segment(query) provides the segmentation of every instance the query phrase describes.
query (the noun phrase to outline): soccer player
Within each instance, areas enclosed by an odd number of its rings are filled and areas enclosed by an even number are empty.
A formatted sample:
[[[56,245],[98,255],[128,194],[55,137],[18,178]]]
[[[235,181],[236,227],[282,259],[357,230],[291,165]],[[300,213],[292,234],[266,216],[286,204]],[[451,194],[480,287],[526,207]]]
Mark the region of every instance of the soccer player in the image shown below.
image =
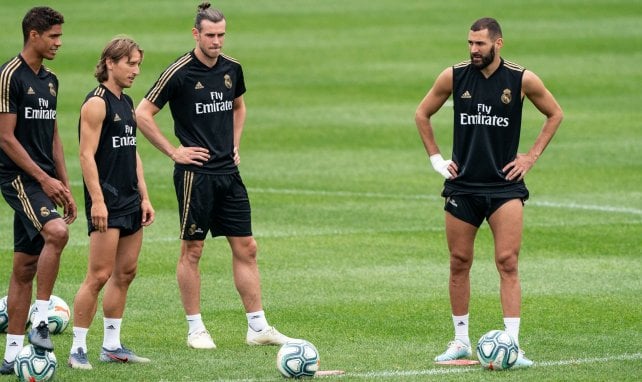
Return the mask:
[[[123,90],[131,87],[140,70],[140,65],[143,59],[143,51],[135,41],[126,37],[116,37],[107,44],[96,67],[95,76],[100,84],[88,94],[81,108],[79,126],[80,150],[80,162],[84,180],[85,205],[90,241],[87,275],[75,296],[73,338],[68,365],[76,369],[92,369],[87,357],[87,333],[96,312],[98,295],[104,286],[103,311],[104,334],[100,362],[114,362],[147,363],[149,359],[138,356],[120,342],[120,331],[128,289],[136,274],[137,264],[143,237],[143,226],[148,226],[153,222],[155,213],[149,199],[141,160],[137,152],[136,139],[136,123],[133,101]]]
[[[442,71],[418,107],[415,115],[416,125],[434,170],[446,178],[442,194],[445,198],[445,222],[447,241],[450,254],[450,273],[449,290],[455,336],[444,353],[436,357],[434,361],[447,361],[465,358],[471,356],[471,345],[468,332],[470,288],[469,274],[472,264],[475,235],[485,218],[492,230],[495,247],[495,261],[500,277],[500,293],[505,329],[519,342],[521,291],[518,269],[518,257],[522,238],[523,206],[529,194],[524,182],[525,175],[533,166],[553,137],[563,118],[562,110],[538,76],[518,65],[501,58],[500,51],[503,46],[502,32],[497,20],[490,18],[483,18],[473,22],[468,35],[470,59]],[[452,94],[454,105],[454,136],[452,160],[443,159],[434,136],[431,118]],[[524,96],[528,98],[545,117],[543,127],[527,154],[517,153],[519,143]],[[526,367],[533,364],[520,348],[520,355],[514,367]]]
[[[174,183],[179,207],[181,251],[177,267],[177,278],[188,325],[187,343],[189,347],[199,349],[212,349],[216,346],[204,324],[200,312],[200,295],[201,291],[199,265],[208,231],[214,236],[226,236],[232,252],[234,282],[245,309],[248,322],[246,342],[250,345],[282,344],[290,339],[268,324],[262,307],[260,279],[257,261],[257,245],[251,231],[251,211],[247,192],[239,173],[239,148],[246,112],[243,96],[246,89],[241,65],[235,60],[221,53],[225,37],[226,21],[222,13],[205,2],[198,7],[192,34],[196,43],[195,49],[181,56],[163,72],[137,108],[136,113],[140,130],[157,148],[175,162]],[[174,147],[162,133],[153,117],[169,102],[174,124],[174,132],[180,142],[180,147]]]
[[[0,374],[13,374],[13,364],[16,356],[23,346],[25,327],[30,307],[34,278],[37,277],[36,300],[36,315],[28,335],[29,340],[35,347],[50,351],[54,348],[48,328],[48,304],[58,272],[61,254],[68,240],[68,225],[76,219],[77,209],[70,188],[61,140],[59,136],[56,115],[57,106],[58,80],[55,74],[43,65],[43,60],[53,60],[62,44],[62,25],[64,21],[62,14],[48,7],[35,7],[28,11],[22,21],[24,44],[21,53],[0,67],[0,186],[3,196],[14,212],[14,259],[8,294],[8,311],[9,319],[5,352]],[[63,208],[63,216],[58,212],[57,205]]]

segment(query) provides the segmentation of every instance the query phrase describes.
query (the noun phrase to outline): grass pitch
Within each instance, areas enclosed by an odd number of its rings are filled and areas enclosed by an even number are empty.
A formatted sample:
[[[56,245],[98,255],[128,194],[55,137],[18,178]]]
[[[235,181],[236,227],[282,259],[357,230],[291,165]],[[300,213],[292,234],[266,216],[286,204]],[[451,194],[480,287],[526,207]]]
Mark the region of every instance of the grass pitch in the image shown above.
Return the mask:
[[[216,2],[229,19],[225,52],[241,61],[246,76],[248,117],[241,149],[241,170],[253,204],[254,231],[259,244],[265,310],[269,321],[290,336],[307,338],[320,349],[322,369],[346,370],[340,380],[497,380],[517,377],[525,381],[558,380],[636,380],[642,373],[641,253],[642,249],[642,128],[641,5],[633,0],[594,1],[458,2],[369,0],[227,1]],[[488,15],[498,18],[505,32],[504,57],[537,72],[565,110],[565,120],[549,148],[526,178],[532,196],[527,205],[521,264],[523,303],[521,342],[536,367],[493,374],[477,367],[451,368],[435,366],[432,361],[452,337],[447,289],[448,257],[444,235],[440,177],[431,170],[414,125],[415,108],[441,69],[467,58],[466,32],[474,19]],[[64,366],[71,341],[70,329],[54,338],[60,363],[57,379],[63,381],[281,380],[274,363],[278,348],[245,346],[245,316],[232,282],[229,251],[224,239],[208,239],[202,264],[203,282],[202,314],[219,348],[210,352],[195,352],[185,346],[186,326],[174,274],[179,245],[176,203],[171,179],[172,163],[140,137],[139,144],[157,220],[146,232],[137,280],[131,287],[122,334],[123,342],[154,362],[148,365],[103,365],[97,360],[102,338],[100,310],[89,333],[91,372],[74,371]],[[86,2],[52,0],[49,4],[65,14],[63,46],[56,60],[47,64],[60,76],[59,123],[76,201],[82,206],[82,186],[77,154],[77,122],[80,103],[95,84],[92,71],[105,43],[116,34],[130,34],[146,49],[142,72],[129,93],[137,103],[168,64],[194,46],[190,33],[197,2],[161,0]],[[471,338],[502,325],[490,232],[485,225],[479,232],[472,276]],[[86,223],[82,216],[73,226],[55,291],[70,304],[85,272],[87,248]],[[28,8],[41,3],[30,1],[4,1],[0,17],[5,33],[0,45],[3,62],[21,49],[20,21]],[[0,295],[9,283],[12,244],[12,215],[5,203],[0,203]],[[527,150],[541,127],[542,117],[528,102],[525,108],[521,151]],[[445,107],[435,118],[436,133],[443,153],[450,152],[452,112]],[[163,129],[171,136],[170,113],[165,109],[158,118]]]

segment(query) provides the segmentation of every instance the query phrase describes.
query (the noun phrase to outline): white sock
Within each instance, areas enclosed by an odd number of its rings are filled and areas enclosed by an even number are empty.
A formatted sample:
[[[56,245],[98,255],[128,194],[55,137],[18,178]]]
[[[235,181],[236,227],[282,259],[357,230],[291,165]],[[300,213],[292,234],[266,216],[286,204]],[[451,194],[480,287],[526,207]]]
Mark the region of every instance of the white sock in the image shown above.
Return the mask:
[[[76,353],[78,350],[80,347],[86,355],[87,349],[86,339],[89,328],[84,328],[73,326],[73,339],[70,354]]]
[[[103,318],[104,324],[104,332],[103,347],[108,350],[115,350],[121,348],[120,337],[120,331],[121,327],[122,319],[108,318]]]
[[[35,326],[39,326],[40,322],[44,322],[48,324],[48,317],[49,301],[47,300],[36,300],[35,303],[35,313],[34,322]]]
[[[188,324],[188,334],[191,334],[198,331],[206,330],[205,326],[202,320],[201,314],[199,313],[200,314],[190,315],[186,315],[186,317]]]
[[[452,315],[452,318],[455,331],[455,340],[459,340],[469,346],[470,346],[469,331],[469,314],[458,316]]]
[[[8,362],[13,362],[18,354],[22,349],[24,344],[24,335],[19,335],[7,334],[6,339],[6,343],[4,359]]]
[[[520,317],[504,317],[503,322],[504,320],[505,331],[512,336],[515,340],[519,348],[519,339],[520,321]]]
[[[246,313],[246,315],[248,322],[248,326],[253,330],[257,332],[261,331],[266,328],[268,325],[263,309],[261,311]]]

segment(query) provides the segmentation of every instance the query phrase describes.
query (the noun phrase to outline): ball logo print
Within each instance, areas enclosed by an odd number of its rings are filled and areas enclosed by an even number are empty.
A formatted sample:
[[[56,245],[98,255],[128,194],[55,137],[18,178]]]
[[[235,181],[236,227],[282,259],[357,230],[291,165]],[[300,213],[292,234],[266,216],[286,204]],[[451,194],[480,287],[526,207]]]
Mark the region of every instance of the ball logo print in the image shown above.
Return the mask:
[[[319,354],[315,346],[311,343],[305,340],[293,340],[282,345],[277,355],[277,368],[284,377],[290,378],[313,377],[319,368]]]
[[[519,354],[519,350],[514,338],[505,331],[497,330],[491,330],[482,336],[477,343],[477,355],[481,365],[486,369],[493,370],[503,370],[511,368],[515,363]]]
[[[26,345],[20,352],[15,359],[14,368],[15,373],[18,377],[18,380],[22,382],[49,381],[53,380],[57,365],[57,359],[53,352],[38,350],[31,345]]]

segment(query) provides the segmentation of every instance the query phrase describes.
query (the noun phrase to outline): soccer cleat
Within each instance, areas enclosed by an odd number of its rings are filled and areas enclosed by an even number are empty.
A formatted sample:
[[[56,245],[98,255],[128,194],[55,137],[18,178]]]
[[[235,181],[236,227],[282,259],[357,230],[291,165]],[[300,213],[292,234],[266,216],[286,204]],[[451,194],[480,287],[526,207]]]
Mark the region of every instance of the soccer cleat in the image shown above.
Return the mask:
[[[80,346],[75,353],[71,353],[68,360],[68,366],[74,369],[78,369],[91,370],[92,366],[89,362],[86,354]]]
[[[533,365],[534,363],[533,361],[525,357],[525,354],[523,350],[519,348],[519,353],[517,359],[515,363],[512,367],[513,369],[526,368],[527,368]]]
[[[267,326],[261,331],[257,332],[248,327],[246,339],[246,343],[249,345],[281,345],[293,339],[286,336],[281,333],[275,328],[271,326]]]
[[[99,357],[100,361],[105,362],[130,363],[148,363],[152,361],[147,358],[141,357],[137,355],[132,351],[121,344],[121,348],[113,350],[108,350],[103,347]]]
[[[445,352],[435,357],[434,361],[438,362],[449,361],[468,358],[472,356],[472,351],[470,346],[459,340],[450,341]]]
[[[215,349],[216,345],[211,337],[209,333],[206,329],[202,329],[204,330],[197,331],[188,335],[187,339],[187,343],[188,347],[196,349]]]
[[[38,326],[33,328],[29,331],[28,338],[30,343],[36,348],[43,350],[50,351],[50,352],[54,350],[54,346],[51,340],[49,331],[48,324],[43,321],[41,321]]]
[[[15,373],[14,368],[15,361],[13,361],[9,362],[3,359],[2,365],[0,368],[0,374],[5,375],[10,375]]]

